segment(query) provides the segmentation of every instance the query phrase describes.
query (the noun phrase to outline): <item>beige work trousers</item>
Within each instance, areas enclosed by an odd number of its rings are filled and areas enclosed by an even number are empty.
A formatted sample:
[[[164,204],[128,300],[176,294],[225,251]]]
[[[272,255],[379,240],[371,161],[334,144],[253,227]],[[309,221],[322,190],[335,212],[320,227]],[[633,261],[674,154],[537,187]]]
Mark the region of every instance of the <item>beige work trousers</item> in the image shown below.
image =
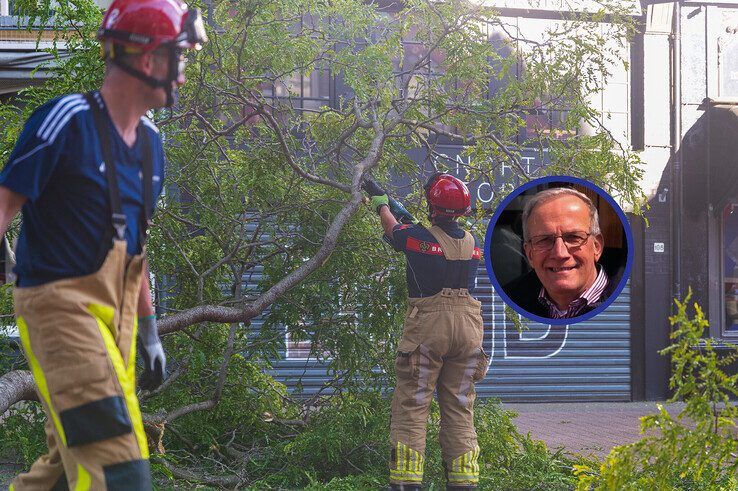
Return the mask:
[[[441,414],[440,440],[448,484],[456,486],[475,486],[479,480],[479,449],[473,422],[473,406],[476,395],[474,384],[486,375],[489,360],[482,347],[484,333],[480,302],[469,295],[467,289],[445,289],[430,297],[409,299],[402,338],[399,344],[396,362],[397,385],[393,396],[390,435],[391,445],[390,482],[396,484],[420,484],[423,478],[426,441],[426,425],[433,394],[436,390]],[[474,249],[474,240],[468,232],[463,239],[452,239],[436,226],[429,230],[437,238],[447,260],[470,259]]]
[[[445,290],[432,297],[410,300],[402,339],[399,345],[396,362],[397,384],[393,397],[390,436],[392,451],[390,466],[390,482],[398,484],[420,484],[423,478],[428,412],[435,389],[441,413],[440,441],[449,484],[472,485],[478,483],[479,475],[477,438],[473,423],[473,404],[476,396],[474,383],[485,376],[489,359],[482,349],[483,329],[479,302],[468,295],[465,290]]]
[[[66,489],[80,490],[129,489],[151,489],[148,448],[135,389],[135,348],[137,321],[137,306],[144,256],[127,257],[125,241],[115,240],[102,266],[96,273],[81,277],[64,279],[33,287],[14,289],[14,302],[21,340],[47,419],[46,426],[48,452],[37,460],[28,472],[15,477],[10,487],[10,491]]]

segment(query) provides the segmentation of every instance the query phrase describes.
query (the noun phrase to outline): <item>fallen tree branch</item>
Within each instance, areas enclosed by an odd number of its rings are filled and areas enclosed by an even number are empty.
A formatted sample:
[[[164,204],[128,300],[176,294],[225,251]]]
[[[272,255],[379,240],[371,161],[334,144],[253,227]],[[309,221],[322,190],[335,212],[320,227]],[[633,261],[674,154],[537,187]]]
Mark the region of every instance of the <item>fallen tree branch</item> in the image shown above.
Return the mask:
[[[223,476],[213,476],[199,472],[194,472],[186,468],[175,465],[165,459],[159,460],[172,474],[176,478],[196,483],[223,488],[234,488],[243,484],[246,480],[239,475]]]
[[[5,374],[0,377],[0,416],[12,406],[18,402],[25,401],[38,401],[38,396],[36,392],[35,385],[32,375],[29,371],[14,370]]]
[[[333,219],[327,230],[319,250],[309,259],[303,262],[301,266],[286,275],[252,303],[242,308],[237,308],[212,305],[198,306],[163,318],[158,322],[159,334],[164,335],[173,333],[191,325],[203,322],[234,323],[247,322],[259,315],[283,294],[303,280],[327,261],[335,248],[342,229],[359,208],[363,197],[359,188],[365,172],[377,165],[386,137],[385,133],[375,120],[374,124],[375,134],[366,157],[355,166],[351,190],[351,198]]]

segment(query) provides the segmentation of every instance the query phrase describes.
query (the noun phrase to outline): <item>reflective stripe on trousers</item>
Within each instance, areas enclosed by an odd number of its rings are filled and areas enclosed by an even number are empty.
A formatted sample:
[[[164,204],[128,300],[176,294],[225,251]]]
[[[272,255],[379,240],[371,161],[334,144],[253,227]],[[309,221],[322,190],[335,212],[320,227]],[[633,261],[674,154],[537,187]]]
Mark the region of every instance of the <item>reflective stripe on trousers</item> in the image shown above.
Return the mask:
[[[151,489],[148,446],[135,391],[135,352],[137,305],[144,256],[126,257],[126,241],[115,241],[101,268],[92,275],[60,280],[35,287],[14,289],[14,300],[21,340],[48,420],[46,425],[48,453],[37,460],[28,472],[17,476],[12,485],[15,491],[30,489],[49,489],[66,479],[70,489]]]
[[[446,474],[448,483],[452,485],[471,484],[477,484],[479,480],[479,466],[478,461],[480,450],[479,446],[474,446],[476,447],[466,453],[461,455],[452,461],[451,465],[447,469]]]
[[[488,360],[482,349],[483,329],[480,303],[464,292],[446,289],[432,298],[410,299],[402,339],[398,346],[396,365],[397,384],[393,397],[390,436],[393,453],[390,464],[390,482],[397,484],[410,484],[422,482],[423,466],[412,464],[424,461],[426,441],[426,424],[433,393],[437,391],[441,417],[440,439],[444,461],[447,468],[458,469],[448,475],[449,483],[475,483],[479,476],[477,441],[473,424],[474,382],[482,378],[486,372]]]

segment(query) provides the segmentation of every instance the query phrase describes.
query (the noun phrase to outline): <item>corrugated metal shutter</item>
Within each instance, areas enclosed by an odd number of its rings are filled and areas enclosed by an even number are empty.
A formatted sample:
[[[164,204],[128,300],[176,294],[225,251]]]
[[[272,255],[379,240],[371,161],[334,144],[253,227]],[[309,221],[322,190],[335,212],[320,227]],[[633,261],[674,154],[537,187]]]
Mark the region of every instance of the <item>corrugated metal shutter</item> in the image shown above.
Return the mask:
[[[524,323],[529,328],[521,333],[505,318],[504,303],[494,291],[485,271],[480,267],[476,296],[482,301],[485,326],[485,349],[492,357],[490,369],[485,379],[476,385],[478,397],[496,397],[506,401],[630,401],[630,293],[628,284],[614,302],[602,313],[588,321],[568,326],[551,326],[534,323]]]
[[[272,360],[272,369],[269,373],[277,381],[286,385],[290,392],[297,392],[299,387],[300,395],[308,397],[315,394],[325,387],[331,378],[325,366],[319,363],[314,359],[290,357],[288,359],[286,329],[282,328],[280,330],[283,337],[283,343],[279,353],[279,359]],[[259,283],[262,279],[263,267],[259,266],[247,272],[243,277],[244,292],[254,294],[259,291]],[[264,320],[262,316],[252,319],[250,329],[254,335],[262,331]],[[326,392],[331,394],[331,389]]]
[[[519,333],[512,322],[507,321],[503,301],[494,291],[483,265],[478,270],[476,296],[482,302],[485,327],[485,349],[492,357],[490,369],[485,379],[476,385],[479,398],[493,397],[508,401],[630,401],[630,293],[628,285],[613,304],[601,314],[586,322],[568,326],[547,326],[535,323],[528,324],[529,329]],[[273,362],[272,376],[293,391],[301,387],[302,395],[309,396],[319,391],[331,378],[325,366],[312,359],[287,358],[284,349],[280,354],[280,359]],[[261,268],[257,268],[244,275],[245,292],[256,292],[261,276]],[[258,318],[252,321],[252,330],[259,331],[263,322]]]
[[[628,285],[611,306],[602,313],[589,321],[569,326],[548,326],[535,323],[525,323],[529,328],[521,333],[505,317],[504,304],[499,296],[495,294],[484,269],[480,268],[476,295],[482,301],[485,326],[485,349],[492,357],[490,369],[485,379],[477,384],[477,393],[480,398],[494,397],[507,401],[531,402],[537,401],[630,401],[630,294]],[[294,391],[300,384],[303,394],[309,396],[320,390],[329,378],[325,368],[312,359],[282,359],[275,362],[273,376]]]

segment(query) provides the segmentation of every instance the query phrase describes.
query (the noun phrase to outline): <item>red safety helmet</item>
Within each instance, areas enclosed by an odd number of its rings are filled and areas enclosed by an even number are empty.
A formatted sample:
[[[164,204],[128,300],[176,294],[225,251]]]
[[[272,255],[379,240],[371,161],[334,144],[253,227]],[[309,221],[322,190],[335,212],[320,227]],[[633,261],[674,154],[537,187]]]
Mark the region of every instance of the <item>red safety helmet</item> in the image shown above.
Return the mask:
[[[173,85],[184,74],[185,62],[182,49],[199,49],[202,43],[207,41],[203,20],[198,9],[188,10],[187,6],[178,0],[114,0],[106,12],[96,37],[103,43],[103,55],[127,73],[142,80],[151,87],[164,89],[167,96],[166,106],[171,106],[174,102]],[[158,79],[145,74],[122,60],[120,54],[139,54],[149,52],[160,47],[168,49],[168,76],[164,79]]]
[[[171,44],[179,48],[199,48],[200,44],[207,41],[203,20],[198,9],[188,10],[187,6],[177,0],[115,0],[106,11],[101,27],[98,31],[97,39],[126,47],[126,52],[133,53],[149,52],[164,44]]]
[[[431,216],[447,216],[456,217],[465,215],[470,212],[471,208],[470,203],[470,194],[466,185],[459,179],[449,174],[443,173],[436,173],[430,177],[425,187],[426,196]]]

